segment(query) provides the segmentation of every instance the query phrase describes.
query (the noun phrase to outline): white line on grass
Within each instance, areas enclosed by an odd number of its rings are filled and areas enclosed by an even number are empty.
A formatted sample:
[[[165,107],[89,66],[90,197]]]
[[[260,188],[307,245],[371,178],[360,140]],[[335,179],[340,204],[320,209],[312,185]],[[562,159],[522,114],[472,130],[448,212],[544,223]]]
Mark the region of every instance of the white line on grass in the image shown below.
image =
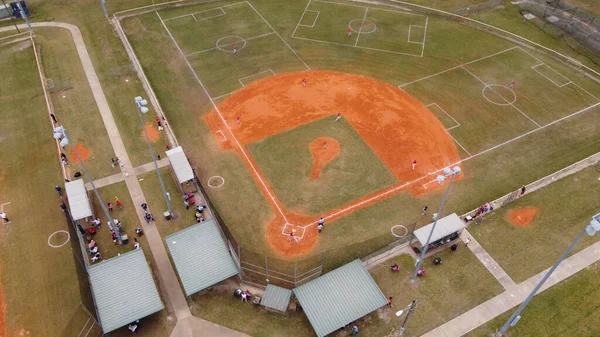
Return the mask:
[[[294,36],[293,38],[296,39],[309,41],[327,44],[331,44],[335,45],[351,47],[354,48],[371,50],[376,51],[402,55],[417,57],[422,57],[421,55],[417,54],[412,54],[380,49],[361,46],[355,46],[351,44],[346,44],[328,41],[318,40],[308,38],[298,37]]]
[[[223,8],[220,7],[217,9],[221,10],[222,14],[219,14],[214,16],[203,18],[199,20],[196,18],[194,14],[192,14],[192,17],[196,20],[194,21],[198,22],[211,19],[214,18],[224,16],[226,15],[226,13],[223,9]],[[196,12],[195,14],[197,14]]]
[[[243,40],[248,41],[275,34],[275,32],[270,32],[268,33],[267,33],[252,37],[248,38],[242,38]],[[193,52],[189,54],[185,55],[187,57],[206,52],[219,49],[218,48],[218,47],[215,47],[211,48],[199,51]],[[233,45],[243,41],[236,41],[227,44],[219,45],[219,47],[226,47],[227,46]]]
[[[470,156],[472,156],[470,152],[469,154],[469,150],[468,152],[465,147],[461,144],[449,133],[448,133],[450,136],[456,143],[457,144]]]
[[[316,12],[317,14],[312,24],[313,25],[305,25],[301,24],[299,25],[303,27],[314,28],[315,25],[320,14],[320,11],[311,10],[307,10],[304,12]]]
[[[185,56],[185,55],[168,28],[162,19],[159,13],[156,12],[163,26],[169,35],[172,41],[178,50],[197,81],[208,98],[225,126],[241,152],[244,156],[247,163],[251,168],[262,185],[265,191],[269,196],[279,212],[287,223],[287,219],[276,199],[271,193],[260,175],[250,159],[248,155],[231,130],[228,125],[226,121],[220,111],[217,105],[214,101],[194,69]]]
[[[281,36],[271,25],[255,8],[250,2],[246,1],[246,2],[261,18],[273,31],[296,56],[305,66],[309,71],[311,69],[305,62],[297,53]]]
[[[303,13],[302,13],[301,17],[298,22],[291,36],[294,38],[294,36],[298,28],[298,26],[300,26],[301,21],[302,21],[305,14],[308,9],[309,6],[312,0],[309,0],[307,4]]]
[[[352,4],[340,3],[328,1],[318,0],[313,0],[316,2],[326,3],[351,7],[366,8],[371,8],[372,10],[376,10],[389,12],[407,15],[418,16],[424,17],[426,15],[412,13],[410,12],[399,10],[395,10],[379,8],[357,5]]]
[[[424,34],[422,47],[421,56],[422,58],[424,55],[424,51],[426,40],[427,33],[428,21],[428,17],[426,17],[425,27],[424,30]]]
[[[468,72],[470,74],[479,81],[485,86],[489,88],[507,103],[514,108],[524,116],[540,128],[541,125],[531,118],[512,103],[510,102],[494,89],[493,90],[493,86],[488,85],[488,84],[478,77],[473,73],[464,67],[461,66],[461,68]]]
[[[358,43],[360,36],[361,33],[363,29],[365,21],[368,11],[369,8],[367,7],[364,14],[362,21],[361,26],[358,32],[356,41],[354,46],[356,47]]]
[[[425,27],[424,26],[410,25],[409,26],[408,37],[407,42],[410,43],[418,44],[422,44],[425,42],[423,41],[420,42],[412,41],[410,39],[412,29],[412,27],[422,28],[425,29]]]
[[[544,63],[542,63],[531,67],[531,69],[535,71],[535,72],[549,80],[551,82],[558,87],[562,87],[561,88],[573,82],[570,81],[570,80],[561,74]],[[537,66],[538,68],[540,66],[546,66],[546,67],[565,79],[567,80],[566,83],[561,85],[557,83],[553,80],[541,72],[537,70]]]
[[[398,86],[400,88],[426,79],[431,78],[444,73],[457,69],[469,64],[473,63],[492,57],[496,56],[514,49],[519,48],[517,47],[513,47],[487,56],[456,66],[437,73],[415,80],[410,82],[404,83]]]
[[[196,14],[212,11],[219,9],[223,12],[223,13],[225,13],[214,17],[222,16],[226,14],[223,10],[222,7],[226,7],[228,6],[223,6],[219,7],[218,7],[200,11],[182,15],[170,18],[164,19],[165,22],[177,19],[183,18],[189,16],[193,16]],[[243,3],[245,2],[241,2],[237,3],[229,5],[230,6]]]
[[[442,108],[436,103],[432,103],[430,104],[425,106],[425,107],[434,106],[434,105],[443,112],[456,123],[456,125],[448,128],[446,128],[446,130],[450,130],[454,128],[459,127],[461,124],[452,116]]]
[[[242,87],[246,87],[245,86],[242,80],[252,77],[262,74],[266,72],[271,72],[275,77],[276,73],[271,69],[267,69],[267,70],[262,71],[255,74],[250,75],[239,79],[238,80],[242,86]]]
[[[215,97],[212,97],[213,100],[217,100],[230,95],[236,92],[238,90],[234,91],[233,91],[229,93],[219,96]]]

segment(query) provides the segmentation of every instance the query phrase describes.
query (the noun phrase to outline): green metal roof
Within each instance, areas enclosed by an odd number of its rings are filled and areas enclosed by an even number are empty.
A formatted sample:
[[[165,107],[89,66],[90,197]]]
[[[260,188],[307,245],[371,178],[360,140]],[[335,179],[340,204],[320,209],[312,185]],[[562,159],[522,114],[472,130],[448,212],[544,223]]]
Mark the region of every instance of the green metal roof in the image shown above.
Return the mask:
[[[318,337],[325,336],[366,315],[387,304],[387,299],[375,282],[360,260],[356,260],[298,287],[293,290]]]
[[[284,312],[286,312],[292,295],[292,290],[269,284],[268,284],[265,292],[261,300],[261,305],[265,306],[265,307]]]
[[[159,311],[164,308],[142,249],[137,249],[93,265],[88,268],[89,279],[103,333],[107,333],[142,318]]]
[[[215,221],[212,219],[192,226],[168,236],[165,238],[185,291],[188,296],[200,291],[239,273],[236,265],[222,237]]]

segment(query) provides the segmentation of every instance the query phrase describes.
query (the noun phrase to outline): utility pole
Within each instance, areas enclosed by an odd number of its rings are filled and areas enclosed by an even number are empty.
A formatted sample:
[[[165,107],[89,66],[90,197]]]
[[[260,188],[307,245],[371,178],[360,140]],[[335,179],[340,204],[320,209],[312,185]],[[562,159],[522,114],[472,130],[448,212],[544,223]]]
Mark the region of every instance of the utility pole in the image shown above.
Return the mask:
[[[407,314],[403,322],[399,332],[399,336],[402,336],[405,330],[405,326],[411,314],[415,309],[418,304],[417,300],[413,300],[411,304],[409,305]]]

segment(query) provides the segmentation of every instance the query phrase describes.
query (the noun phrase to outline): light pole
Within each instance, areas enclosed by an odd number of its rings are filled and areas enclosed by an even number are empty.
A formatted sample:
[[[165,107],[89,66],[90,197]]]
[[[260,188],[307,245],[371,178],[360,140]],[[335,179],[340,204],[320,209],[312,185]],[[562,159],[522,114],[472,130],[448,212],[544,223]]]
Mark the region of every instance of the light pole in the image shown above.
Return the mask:
[[[102,5],[105,16],[108,18],[108,15],[107,10],[105,4],[105,0],[100,0],[101,4]]]
[[[21,16],[26,22],[27,25],[30,31],[32,31],[32,27],[28,19],[27,14],[23,8],[20,2],[16,2],[18,8]]]
[[[592,217],[592,219],[588,225],[582,230],[573,242],[560,257],[552,267],[540,281],[526,299],[512,315],[497,334],[497,336],[503,336],[510,326],[516,325],[520,319],[519,315],[524,309],[542,286],[560,264],[570,253],[574,247],[586,232],[590,236],[595,235],[600,229],[600,212]]]
[[[398,335],[402,336],[405,330],[405,326],[411,314],[416,308],[418,304],[418,300],[413,300],[412,302],[405,310],[408,310],[407,314],[403,322]],[[396,316],[400,317],[404,311],[404,310],[403,310],[396,312]]]
[[[166,191],[159,169],[151,143],[150,143],[146,128],[145,129],[144,122],[142,117],[142,113],[146,113],[150,110],[146,107],[148,102],[140,96],[136,96],[134,100],[140,120],[142,128],[144,131],[145,136],[149,149],[151,153],[157,175],[165,198],[166,203],[168,207],[168,211],[170,216],[166,218],[169,219],[173,214],[170,202],[170,199]]]
[[[14,19],[14,12],[11,7],[10,9],[11,13],[10,20],[11,18],[11,21],[14,25],[18,33],[20,33],[20,31]],[[6,5],[5,0],[1,0],[5,8],[9,9],[10,8]]]
[[[450,168],[444,168],[444,175],[438,175],[436,179],[441,185],[446,179],[446,177],[450,176],[450,182],[446,190],[441,204],[438,211],[434,216],[434,221],[426,242],[422,250],[413,275],[411,281],[414,282],[417,276],[418,271],[427,252],[432,234],[434,233],[437,222],[442,212],[443,207],[445,203],[451,186],[454,179],[461,171],[460,167],[456,166],[451,170]]]
[[[120,230],[116,229],[112,219],[97,190],[94,183],[92,178],[89,174],[75,146],[73,146],[73,150],[78,160],[81,165],[83,170],[89,181],[97,198],[100,202],[102,208],[107,218],[109,223],[109,227],[118,234],[120,240],[121,235]],[[54,139],[61,139],[60,144],[63,148],[71,142],[69,138],[66,130],[63,126],[59,126],[54,129]]]

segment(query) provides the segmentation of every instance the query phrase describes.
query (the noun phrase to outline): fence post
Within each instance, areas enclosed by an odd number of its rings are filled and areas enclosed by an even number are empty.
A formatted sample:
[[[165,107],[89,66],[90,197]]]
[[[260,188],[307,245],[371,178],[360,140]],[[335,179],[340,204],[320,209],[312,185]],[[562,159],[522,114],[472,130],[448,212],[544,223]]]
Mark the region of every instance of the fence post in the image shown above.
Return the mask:
[[[322,251],[321,262],[321,266],[320,275],[322,275],[323,271],[324,262],[325,256],[325,251]]]
[[[294,264],[294,287],[296,287],[297,275],[297,261],[295,261]]]
[[[266,277],[266,281],[268,284],[269,280],[269,276],[268,276],[269,274],[268,261],[268,257],[269,256],[265,255],[265,263]]]

